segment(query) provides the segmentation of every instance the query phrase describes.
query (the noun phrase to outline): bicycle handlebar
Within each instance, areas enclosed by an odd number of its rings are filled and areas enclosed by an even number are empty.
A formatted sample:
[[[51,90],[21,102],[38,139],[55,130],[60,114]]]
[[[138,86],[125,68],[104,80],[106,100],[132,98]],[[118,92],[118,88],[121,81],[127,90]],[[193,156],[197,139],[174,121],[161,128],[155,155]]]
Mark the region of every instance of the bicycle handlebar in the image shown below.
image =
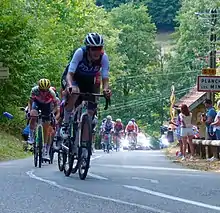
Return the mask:
[[[72,92],[72,88],[70,86],[69,91],[71,94],[81,95],[85,97],[87,96],[88,97],[94,96],[99,97],[104,97],[106,101],[105,105],[104,110],[106,110],[109,108],[107,107],[111,105],[111,101],[110,97],[107,97],[107,96],[103,94],[91,93],[74,92]]]

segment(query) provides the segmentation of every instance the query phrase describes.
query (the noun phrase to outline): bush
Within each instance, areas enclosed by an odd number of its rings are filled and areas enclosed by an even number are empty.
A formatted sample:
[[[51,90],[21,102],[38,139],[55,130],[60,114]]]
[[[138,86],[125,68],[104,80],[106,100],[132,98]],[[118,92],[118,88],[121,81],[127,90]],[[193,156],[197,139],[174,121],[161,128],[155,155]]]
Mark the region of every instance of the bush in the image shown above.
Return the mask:
[[[6,132],[16,136],[21,135],[21,133],[23,129],[26,125],[26,121],[25,119],[24,112],[20,111],[21,110],[17,107],[9,107],[7,108],[7,112],[8,112],[14,116],[14,118],[10,120],[3,116],[1,117],[0,122],[0,128]]]

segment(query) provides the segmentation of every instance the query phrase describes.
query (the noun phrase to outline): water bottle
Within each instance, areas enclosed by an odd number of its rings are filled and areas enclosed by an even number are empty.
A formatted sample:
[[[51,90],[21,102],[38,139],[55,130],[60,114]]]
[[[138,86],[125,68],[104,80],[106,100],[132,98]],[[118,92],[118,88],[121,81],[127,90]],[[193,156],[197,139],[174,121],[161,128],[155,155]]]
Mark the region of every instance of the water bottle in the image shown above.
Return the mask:
[[[4,112],[3,114],[6,118],[11,119],[15,118],[13,116],[13,115],[7,112]]]

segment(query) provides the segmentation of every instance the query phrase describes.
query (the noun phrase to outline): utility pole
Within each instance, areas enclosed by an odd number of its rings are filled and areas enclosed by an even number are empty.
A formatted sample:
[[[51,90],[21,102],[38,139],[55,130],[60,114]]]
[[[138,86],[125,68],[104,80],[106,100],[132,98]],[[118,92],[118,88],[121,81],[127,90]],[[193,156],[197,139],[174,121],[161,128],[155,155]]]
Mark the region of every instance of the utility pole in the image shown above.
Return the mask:
[[[216,70],[216,45],[217,37],[216,32],[217,16],[217,9],[212,9],[210,10],[211,20],[211,27],[210,40],[210,44],[209,61],[209,67],[211,68],[215,68]],[[211,92],[208,95],[208,97],[212,100],[213,104],[215,100],[215,94]]]

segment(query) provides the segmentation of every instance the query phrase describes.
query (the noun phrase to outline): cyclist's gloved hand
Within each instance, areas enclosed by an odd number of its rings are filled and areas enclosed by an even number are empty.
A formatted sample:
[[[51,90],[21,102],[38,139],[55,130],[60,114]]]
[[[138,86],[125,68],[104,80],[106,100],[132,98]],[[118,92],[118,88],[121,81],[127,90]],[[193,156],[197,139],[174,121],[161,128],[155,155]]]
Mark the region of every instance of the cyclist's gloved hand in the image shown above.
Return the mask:
[[[112,93],[110,89],[104,89],[103,92],[104,95],[109,98],[111,97]]]
[[[73,90],[72,86],[68,86],[67,89],[68,93],[71,94],[72,94],[72,90]]]

